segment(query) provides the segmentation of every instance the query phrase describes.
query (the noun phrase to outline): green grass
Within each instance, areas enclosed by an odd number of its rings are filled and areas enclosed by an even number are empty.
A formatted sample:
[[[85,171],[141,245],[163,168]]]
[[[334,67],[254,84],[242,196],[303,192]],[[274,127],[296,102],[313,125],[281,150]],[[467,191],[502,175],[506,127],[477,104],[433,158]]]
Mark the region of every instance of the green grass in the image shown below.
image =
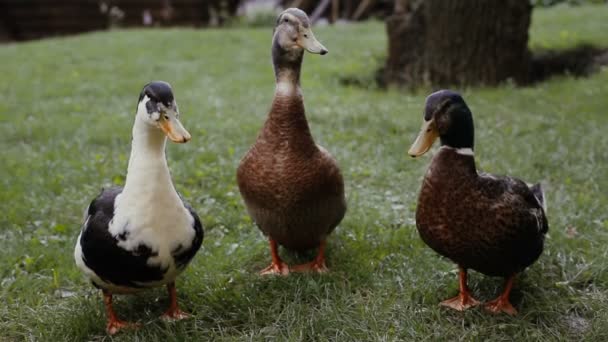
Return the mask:
[[[586,43],[597,44],[604,47],[608,47],[608,37],[605,33],[608,29],[608,22],[605,18],[607,12],[606,5],[593,5],[577,7],[571,7],[567,5],[558,5],[549,9],[540,9],[533,12],[532,25],[530,32],[530,46],[534,49],[563,49]]]
[[[346,180],[349,212],[329,241],[328,263],[332,271],[326,275],[292,275],[287,278],[260,278],[256,273],[269,262],[268,245],[246,214],[234,179],[238,161],[255,138],[268,110],[274,88],[269,52],[271,34],[268,29],[199,30],[132,30],[97,33],[68,38],[0,46],[0,137],[2,152],[0,171],[0,340],[111,340],[104,334],[105,318],[100,293],[88,283],[74,265],[72,253],[84,209],[101,187],[124,182],[131,128],[138,93],[147,80],[160,79],[172,82],[185,124],[194,138],[189,144],[168,146],[169,163],[177,187],[199,212],[207,231],[203,247],[177,285],[182,308],[194,314],[194,319],[168,324],[157,319],[167,305],[163,288],[134,296],[117,296],[116,305],[120,317],[145,323],[141,330],[116,335],[116,341],[247,340],[579,340],[608,340],[607,206],[608,124],[608,69],[585,79],[561,77],[527,88],[462,89],[476,119],[478,166],[487,171],[543,182],[548,196],[550,231],[543,256],[518,279],[512,298],[520,313],[519,317],[491,316],[476,308],[461,314],[437,307],[439,301],[457,293],[455,266],[438,256],[419,239],[414,223],[415,198],[430,157],[412,160],[405,154],[419,128],[426,89],[413,94],[393,89],[385,92],[341,85],[340,78],[370,76],[387,47],[384,26],[378,22],[316,29],[316,35],[331,52],[325,57],[306,55],[303,70],[303,86],[310,125],[317,142],[328,148],[340,163]],[[530,43],[534,48],[567,47],[584,40],[606,46],[608,6],[571,8],[561,7],[535,11]],[[484,301],[498,295],[502,280],[473,273],[469,283],[475,295]],[[576,40],[561,39],[560,31],[569,32]],[[282,251],[289,261],[303,258]]]

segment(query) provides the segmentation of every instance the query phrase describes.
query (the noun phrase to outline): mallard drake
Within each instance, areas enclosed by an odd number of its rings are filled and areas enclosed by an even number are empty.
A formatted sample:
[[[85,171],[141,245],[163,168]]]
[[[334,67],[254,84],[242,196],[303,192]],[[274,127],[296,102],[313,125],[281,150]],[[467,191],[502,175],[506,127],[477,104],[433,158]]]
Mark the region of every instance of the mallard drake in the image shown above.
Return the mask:
[[[435,154],[425,175],[418,199],[416,214],[416,226],[423,241],[439,254],[450,259],[459,266],[460,292],[457,296],[440,304],[461,311],[480,303],[471,295],[467,287],[467,269],[473,269],[486,275],[504,277],[506,281],[503,293],[496,299],[485,304],[485,308],[494,313],[504,312],[514,316],[517,312],[509,301],[509,295],[516,275],[537,260],[543,251],[544,238],[549,226],[545,215],[545,200],[540,184],[529,186],[521,180],[506,176],[497,176],[477,171],[473,152],[474,142],[474,128],[472,114],[462,97],[457,92],[442,90],[427,96],[424,114],[424,121],[421,131],[409,151],[412,157],[419,157],[429,150],[436,138],[440,137],[441,147]]]
[[[271,50],[276,82],[275,94],[267,119],[254,144],[240,162],[237,172],[238,186],[249,213],[261,231],[269,238],[272,262],[261,274],[288,274],[290,269],[281,259],[277,250],[279,245],[298,251],[319,248],[317,255],[313,262],[293,267],[291,271],[308,271],[325,272],[327,268],[325,263],[324,252],[327,237],[341,221],[346,211],[343,179],[336,160],[322,147],[315,144],[306,119],[300,83],[300,73],[304,50],[311,53],[324,55],[329,51],[317,41],[311,30],[308,16],[300,9],[290,8],[279,14],[274,30]]]
[[[176,298],[175,279],[182,272],[201,246],[203,238],[203,227],[197,214],[177,193],[172,182],[165,155],[165,145],[167,136],[173,142],[184,143],[190,140],[191,136],[179,121],[179,112],[170,84],[156,80],[146,85],[140,93],[133,129],[132,146],[125,186],[105,189],[91,202],[85,213],[85,220],[76,243],[74,255],[77,266],[89,277],[95,287],[102,289],[108,320],[106,329],[109,334],[113,334],[126,327],[134,327],[138,325],[119,320],[112,306],[112,295],[136,292],[148,288],[166,285],[170,299],[169,307],[162,317],[166,319],[181,319],[189,315],[179,309]]]

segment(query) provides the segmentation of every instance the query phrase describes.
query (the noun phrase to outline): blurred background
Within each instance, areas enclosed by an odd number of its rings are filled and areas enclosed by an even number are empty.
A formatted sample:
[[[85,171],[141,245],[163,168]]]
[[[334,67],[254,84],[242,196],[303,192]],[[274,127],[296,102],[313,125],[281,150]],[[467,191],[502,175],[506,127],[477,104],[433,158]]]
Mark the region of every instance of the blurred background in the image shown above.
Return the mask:
[[[0,42],[14,42],[119,28],[148,27],[175,27],[216,28],[272,26],[278,12],[287,7],[298,7],[308,13],[314,25],[337,25],[349,22],[369,20],[385,21],[388,38],[387,58],[375,72],[376,83],[382,87],[394,84],[401,86],[494,85],[507,81],[523,84],[535,83],[556,74],[586,75],[608,62],[605,50],[589,46],[577,46],[565,51],[532,53],[527,46],[532,8],[560,5],[574,6],[590,4],[607,3],[607,0],[509,0],[505,1],[461,0],[54,0],[0,0]]]
[[[342,21],[358,21],[372,18],[384,20],[394,12],[417,2],[416,0],[248,0],[52,0],[0,0],[0,40],[5,41],[16,41],[36,39],[52,36],[73,34],[116,27],[173,26],[216,27],[239,25],[262,26],[272,26],[276,13],[282,8],[297,7],[307,12],[315,23],[334,23]],[[537,6],[550,6],[562,3],[574,5],[585,3],[602,3],[606,0],[531,0],[530,4]]]
[[[4,40],[27,40],[59,35],[75,34],[88,31],[109,29],[115,27],[176,26],[211,27],[221,27],[239,25],[257,26],[262,25],[269,26],[273,24],[277,12],[280,8],[297,7],[302,9],[312,16],[313,21],[332,23],[341,20],[364,20],[371,17],[384,18],[390,14],[394,6],[394,1],[386,0],[231,0],[57,0],[53,1],[43,0],[1,0],[0,5],[1,18],[0,36]]]

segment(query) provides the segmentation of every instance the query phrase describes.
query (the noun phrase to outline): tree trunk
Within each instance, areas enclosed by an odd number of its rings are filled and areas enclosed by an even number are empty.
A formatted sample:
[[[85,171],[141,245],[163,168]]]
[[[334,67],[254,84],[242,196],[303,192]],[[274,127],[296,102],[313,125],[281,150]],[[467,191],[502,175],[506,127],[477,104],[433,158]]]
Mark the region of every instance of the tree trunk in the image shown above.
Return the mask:
[[[531,57],[527,46],[531,12],[530,0],[396,0],[394,13],[387,21],[387,29],[389,41],[389,54],[384,74],[384,83],[413,86],[424,85],[440,86],[459,85],[493,85],[509,79],[522,83],[528,81]]]

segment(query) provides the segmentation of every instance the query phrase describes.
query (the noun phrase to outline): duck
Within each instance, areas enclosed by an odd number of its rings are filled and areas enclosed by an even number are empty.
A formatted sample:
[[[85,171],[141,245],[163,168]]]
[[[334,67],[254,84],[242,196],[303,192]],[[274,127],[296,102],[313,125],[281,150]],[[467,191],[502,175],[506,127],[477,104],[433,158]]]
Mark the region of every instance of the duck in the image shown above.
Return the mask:
[[[536,261],[543,251],[545,235],[548,231],[545,196],[540,183],[530,185],[519,179],[508,176],[498,176],[478,171],[475,164],[474,149],[474,125],[471,111],[460,94],[450,90],[440,90],[429,95],[426,100],[421,131],[407,153],[415,158],[427,153],[436,139],[440,139],[440,148],[436,151],[424,176],[418,199],[416,211],[416,226],[422,240],[437,253],[457,264],[459,271],[459,295],[441,302],[442,306],[462,311],[480,304],[471,294],[467,286],[467,271],[471,269],[488,276],[505,278],[504,290],[497,298],[482,305],[488,312],[516,315],[517,311],[510,302],[509,298],[516,276]]]
[[[325,252],[327,237],[343,219],[346,209],[343,177],[336,160],[326,149],[316,144],[310,131],[306,116],[300,81],[301,68],[304,52],[323,55],[329,52],[314,36],[309,18],[304,11],[291,7],[278,15],[273,33],[271,52],[276,84],[274,96],[267,118],[254,143],[239,163],[237,171],[237,183],[248,212],[255,224],[268,237],[272,263],[259,274],[289,275],[290,271],[323,273],[328,271],[325,259]],[[319,248],[313,261],[290,268],[279,256],[278,246],[298,252]]]
[[[107,317],[106,332],[112,335],[126,328],[137,328],[140,324],[121,321],[113,309],[112,300],[114,294],[129,294],[155,287],[166,286],[169,298],[169,306],[161,318],[176,321],[190,316],[178,307],[175,281],[177,276],[182,273],[200,248],[203,240],[203,227],[199,217],[192,207],[183,200],[174,187],[165,155],[166,138],[176,143],[187,143],[192,137],[179,120],[180,113],[170,84],[163,81],[154,81],[145,85],[140,93],[132,132],[131,152],[124,187],[115,186],[103,190],[92,201],[85,212],[84,222],[76,242],[74,256],[77,267],[89,278],[93,285],[102,291]]]

